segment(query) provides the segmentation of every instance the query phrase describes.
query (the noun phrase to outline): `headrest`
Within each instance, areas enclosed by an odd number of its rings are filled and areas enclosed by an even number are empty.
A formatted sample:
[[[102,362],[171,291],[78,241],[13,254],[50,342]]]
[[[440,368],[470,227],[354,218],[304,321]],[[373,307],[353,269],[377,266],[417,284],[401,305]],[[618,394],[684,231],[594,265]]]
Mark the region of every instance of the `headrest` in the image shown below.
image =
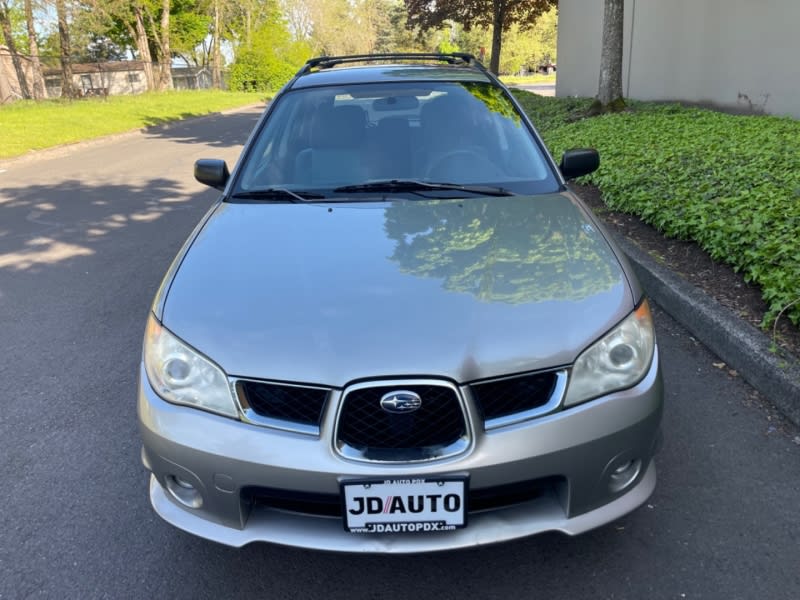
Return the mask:
[[[363,140],[366,130],[366,113],[358,106],[341,106],[333,108],[326,107],[315,113],[312,123],[312,148],[352,148],[358,146]]]

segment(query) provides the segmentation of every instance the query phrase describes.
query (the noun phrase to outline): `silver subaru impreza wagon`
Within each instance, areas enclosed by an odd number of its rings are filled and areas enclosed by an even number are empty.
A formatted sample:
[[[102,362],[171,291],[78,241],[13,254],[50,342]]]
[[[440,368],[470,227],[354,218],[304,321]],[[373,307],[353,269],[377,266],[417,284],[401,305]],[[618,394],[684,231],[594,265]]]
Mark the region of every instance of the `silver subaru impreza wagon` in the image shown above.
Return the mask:
[[[551,531],[574,535],[613,521],[640,506],[653,491],[663,398],[658,352],[649,305],[628,264],[589,211],[564,183],[599,168],[598,153],[589,149],[568,150],[557,165],[509,91],[470,55],[381,55],[311,59],[268,106],[231,174],[224,162],[206,158],[195,163],[195,178],[222,193],[177,255],[159,290],[147,322],[139,383],[138,410],[151,504],[162,518],[185,531],[234,547],[260,541],[325,550],[408,553],[468,547]]]

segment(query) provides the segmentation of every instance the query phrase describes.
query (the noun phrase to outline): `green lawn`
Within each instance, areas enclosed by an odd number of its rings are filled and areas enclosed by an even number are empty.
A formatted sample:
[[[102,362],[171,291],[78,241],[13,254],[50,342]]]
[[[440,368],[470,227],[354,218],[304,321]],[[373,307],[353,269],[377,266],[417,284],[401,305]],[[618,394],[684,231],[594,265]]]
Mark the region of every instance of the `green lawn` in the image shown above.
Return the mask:
[[[633,103],[626,112],[585,119],[580,117],[592,99],[548,98],[521,91],[514,91],[557,160],[565,149],[573,147],[596,147],[601,155],[601,168],[584,180],[599,187],[609,208],[635,214],[671,237],[695,241],[715,259],[728,263],[759,287],[770,308],[765,326],[781,313],[800,325],[800,143],[800,121],[788,117],[758,116],[735,116],[709,110],[654,103]]]
[[[106,99],[92,98],[69,102],[56,100],[42,102],[22,101],[0,106],[0,158],[9,158],[26,152],[127,131],[166,122],[265,101],[264,93],[227,92],[212,90],[197,91],[181,91],[145,94],[136,96],[114,96]]]
[[[501,76],[500,79],[504,84],[509,85],[540,84],[555,83],[557,75],[556,73],[546,75],[540,74],[535,74],[522,77],[523,76]]]

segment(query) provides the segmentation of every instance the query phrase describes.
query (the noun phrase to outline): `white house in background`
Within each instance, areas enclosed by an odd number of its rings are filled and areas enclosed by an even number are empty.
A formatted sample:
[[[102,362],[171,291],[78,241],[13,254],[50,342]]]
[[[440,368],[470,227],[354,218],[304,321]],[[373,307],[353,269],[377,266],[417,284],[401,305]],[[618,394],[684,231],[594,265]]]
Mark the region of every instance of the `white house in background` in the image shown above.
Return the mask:
[[[147,91],[147,86],[144,65],[141,61],[112,61],[108,62],[72,64],[73,84],[80,91],[83,96],[99,96],[137,94]],[[44,75],[49,97],[59,97],[61,93],[61,69],[44,69]]]
[[[642,100],[676,100],[711,104],[726,108],[800,117],[800,0],[625,0],[623,91],[626,97]],[[596,97],[599,75],[604,0],[559,0],[557,96]]]
[[[97,96],[137,94],[147,91],[147,86],[144,65],[141,61],[115,61],[96,63],[81,63],[72,65],[73,83],[83,96]],[[11,55],[6,46],[0,45],[0,104],[20,99],[22,96],[17,74],[12,61]],[[50,98],[61,97],[61,69],[43,66],[43,75],[45,80],[46,96]],[[24,56],[20,56],[28,81],[32,81],[31,61]],[[159,65],[154,65],[154,76],[158,77]]]

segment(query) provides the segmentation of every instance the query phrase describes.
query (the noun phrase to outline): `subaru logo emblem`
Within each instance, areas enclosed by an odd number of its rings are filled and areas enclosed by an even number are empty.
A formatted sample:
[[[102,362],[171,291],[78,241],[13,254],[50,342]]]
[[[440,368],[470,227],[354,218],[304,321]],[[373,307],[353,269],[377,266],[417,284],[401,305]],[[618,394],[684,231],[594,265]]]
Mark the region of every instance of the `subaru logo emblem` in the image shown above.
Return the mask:
[[[410,391],[401,390],[399,391],[393,391],[386,394],[381,398],[380,405],[384,411],[395,414],[404,414],[413,412],[419,409],[422,405],[422,398],[417,394]]]

